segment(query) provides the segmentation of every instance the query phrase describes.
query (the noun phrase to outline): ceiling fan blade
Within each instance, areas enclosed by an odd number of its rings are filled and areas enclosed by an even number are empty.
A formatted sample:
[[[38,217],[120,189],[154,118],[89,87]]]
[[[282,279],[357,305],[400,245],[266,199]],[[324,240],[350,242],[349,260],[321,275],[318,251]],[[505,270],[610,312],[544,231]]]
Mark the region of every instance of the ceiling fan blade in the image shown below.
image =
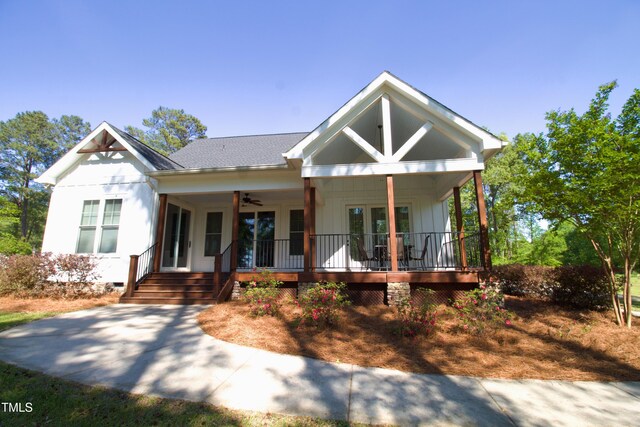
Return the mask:
[[[263,205],[260,201],[256,200],[252,200],[251,203],[257,206],[263,206]]]

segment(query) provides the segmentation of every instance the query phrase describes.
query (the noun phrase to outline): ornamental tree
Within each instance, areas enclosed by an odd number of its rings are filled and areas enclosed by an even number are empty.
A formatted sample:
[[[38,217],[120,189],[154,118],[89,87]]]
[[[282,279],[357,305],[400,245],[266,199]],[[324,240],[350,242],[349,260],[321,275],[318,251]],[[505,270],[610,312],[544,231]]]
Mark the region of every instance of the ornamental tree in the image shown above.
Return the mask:
[[[525,177],[527,191],[522,195],[543,217],[553,223],[568,221],[589,239],[607,273],[611,300],[617,324],[631,326],[631,309],[630,276],[638,260],[640,252],[640,90],[636,88],[625,104],[620,115],[614,120],[608,111],[608,97],[617,85],[615,81],[601,86],[586,112],[580,115],[573,109],[566,111],[551,111],[546,114],[547,134],[525,134],[516,136],[528,173]],[[617,296],[619,286],[615,272],[618,267],[624,272],[622,305]]]

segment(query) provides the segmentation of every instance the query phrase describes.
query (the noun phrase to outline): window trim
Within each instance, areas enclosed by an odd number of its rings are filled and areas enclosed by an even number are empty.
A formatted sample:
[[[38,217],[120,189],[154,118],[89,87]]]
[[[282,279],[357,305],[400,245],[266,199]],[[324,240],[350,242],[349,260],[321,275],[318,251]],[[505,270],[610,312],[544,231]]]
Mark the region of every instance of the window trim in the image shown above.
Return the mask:
[[[123,215],[123,207],[125,203],[124,197],[119,197],[115,196],[111,197],[108,196],[103,198],[97,198],[83,199],[81,202],[80,217],[77,234],[75,250],[75,254],[87,254],[105,256],[116,254],[118,250],[118,242],[120,235],[119,231]],[[81,224],[84,204],[89,201],[98,201],[98,210],[95,225],[88,226]],[[111,200],[121,200],[118,224],[104,224],[106,203]],[[104,229],[116,229],[117,231],[115,251],[111,252],[100,252],[100,248],[102,244],[102,237]],[[80,231],[84,229],[90,229],[94,228],[94,234],[92,248],[92,252],[80,252],[78,247],[80,242]]]

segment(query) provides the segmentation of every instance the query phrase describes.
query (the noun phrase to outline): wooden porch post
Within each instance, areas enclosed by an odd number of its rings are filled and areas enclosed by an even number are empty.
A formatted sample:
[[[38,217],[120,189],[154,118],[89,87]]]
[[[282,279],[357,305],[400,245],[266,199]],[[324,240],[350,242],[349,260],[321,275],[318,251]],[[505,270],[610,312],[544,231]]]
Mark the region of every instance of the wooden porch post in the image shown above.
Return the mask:
[[[458,234],[458,239],[460,251],[460,260],[461,266],[463,270],[467,270],[468,265],[467,264],[466,249],[464,235],[464,226],[463,222],[461,205],[460,192],[460,187],[453,187],[454,202],[456,219],[456,227]]]
[[[137,274],[138,265],[139,257],[138,255],[130,255],[130,262],[128,276],[126,292],[125,293],[127,297],[133,297],[135,289]]]
[[[398,251],[396,234],[395,213],[394,183],[393,179],[393,175],[387,175],[387,192],[388,214],[389,219],[388,219],[389,243],[389,254],[391,262],[391,271],[396,272],[398,271],[398,256],[397,258]]]
[[[233,196],[233,207],[232,238],[232,242],[230,262],[230,268],[232,272],[236,271],[237,267],[238,259],[238,246],[239,224],[240,195],[240,191],[234,191]]]
[[[304,178],[304,231],[303,240],[304,272],[309,272],[311,267],[310,260],[310,246],[311,224],[311,185],[310,178]]]
[[[491,269],[491,254],[489,245],[487,216],[483,192],[481,171],[474,171],[473,174],[474,180],[479,222],[480,228],[480,237],[482,256],[482,263],[485,270]]]
[[[315,187],[311,187],[310,191],[311,213],[311,217],[310,234],[314,237],[310,244],[310,263],[311,271],[315,271],[316,265],[316,249],[317,241],[315,237],[316,231],[316,191]]]
[[[154,252],[153,272],[157,272],[160,270],[162,253],[164,232],[166,216],[167,202],[167,194],[159,194],[159,204],[158,219],[156,229],[156,233],[155,240],[156,246]]]

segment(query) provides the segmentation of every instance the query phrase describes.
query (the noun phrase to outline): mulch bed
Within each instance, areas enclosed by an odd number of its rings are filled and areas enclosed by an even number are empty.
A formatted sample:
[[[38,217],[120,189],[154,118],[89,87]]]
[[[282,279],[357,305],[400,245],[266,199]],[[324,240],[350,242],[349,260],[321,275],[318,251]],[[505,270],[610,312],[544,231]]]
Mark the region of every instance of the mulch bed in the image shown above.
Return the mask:
[[[429,336],[416,338],[403,338],[396,333],[398,326],[394,309],[386,306],[352,306],[345,310],[338,324],[330,329],[319,329],[309,326],[299,326],[297,318],[298,309],[291,304],[286,304],[278,317],[251,317],[246,304],[237,301],[211,307],[199,316],[201,326],[205,332],[221,340],[281,353],[307,356],[323,360],[421,373],[463,375],[494,378],[581,380],[615,381],[640,380],[640,326],[636,320],[631,330],[617,327],[613,321],[611,312],[571,311],[543,301],[507,296],[507,308],[517,313],[512,325],[481,336],[476,336],[456,331],[454,315],[441,305],[437,330]]]
[[[67,312],[85,309],[117,303],[121,293],[116,292],[102,297],[70,300],[64,299],[38,298],[19,298],[8,296],[4,297],[0,297],[0,311],[9,312],[21,312],[25,313],[32,312]]]

